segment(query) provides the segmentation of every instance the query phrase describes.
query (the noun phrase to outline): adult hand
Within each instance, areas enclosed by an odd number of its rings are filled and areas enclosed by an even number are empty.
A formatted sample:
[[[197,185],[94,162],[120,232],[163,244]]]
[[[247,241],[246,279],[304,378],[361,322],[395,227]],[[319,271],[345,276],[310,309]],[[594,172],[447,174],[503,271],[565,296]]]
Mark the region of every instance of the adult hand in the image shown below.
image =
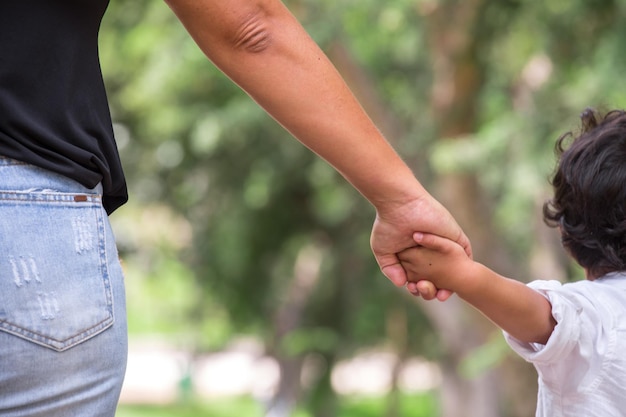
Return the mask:
[[[417,246],[413,238],[413,233],[417,231],[430,233],[445,237],[457,242],[463,247],[467,255],[471,258],[472,252],[469,240],[455,220],[445,208],[429,194],[424,194],[419,197],[405,202],[388,202],[377,206],[377,213],[371,236],[371,248],[383,274],[397,286],[405,286],[408,281],[407,275],[396,254],[410,247]],[[431,283],[427,281],[421,281],[415,285],[411,284],[412,294],[419,295],[428,300],[436,298],[444,302],[452,293],[444,289],[438,289]]]

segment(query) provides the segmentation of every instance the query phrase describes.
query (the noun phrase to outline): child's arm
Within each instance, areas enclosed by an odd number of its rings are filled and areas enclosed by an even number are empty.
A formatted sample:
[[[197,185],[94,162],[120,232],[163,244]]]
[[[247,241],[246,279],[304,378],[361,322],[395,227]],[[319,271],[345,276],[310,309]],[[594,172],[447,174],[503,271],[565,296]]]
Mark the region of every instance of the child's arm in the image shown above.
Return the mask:
[[[414,237],[419,246],[400,252],[399,257],[410,281],[429,280],[438,288],[444,288],[455,292],[464,300],[480,311],[498,326],[520,341],[546,344],[556,324],[551,312],[551,303],[539,293],[518,281],[501,276],[483,265],[470,259],[461,246],[450,240],[429,234],[416,233]],[[408,289],[415,291],[416,286],[412,285]]]

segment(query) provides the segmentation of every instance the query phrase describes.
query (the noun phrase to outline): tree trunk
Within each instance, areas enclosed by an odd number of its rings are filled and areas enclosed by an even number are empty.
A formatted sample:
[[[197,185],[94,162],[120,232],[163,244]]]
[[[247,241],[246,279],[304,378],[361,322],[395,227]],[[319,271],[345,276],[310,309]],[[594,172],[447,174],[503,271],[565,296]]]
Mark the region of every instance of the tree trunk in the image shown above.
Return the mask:
[[[478,98],[482,87],[484,75],[476,53],[480,46],[475,35],[479,17],[484,4],[484,0],[464,0],[439,3],[429,10],[425,9],[430,52],[433,65],[433,81],[431,104],[434,123],[440,141],[455,141],[475,132],[477,121]],[[495,371],[488,371],[470,380],[460,377],[459,366],[462,360],[475,349],[485,343],[494,331],[494,326],[457,298],[443,304],[425,303],[424,308],[438,330],[445,347],[443,366],[443,382],[441,392],[443,415],[447,417],[500,417],[500,386],[507,381],[498,379]],[[479,184],[475,172],[439,172],[433,193],[453,214],[472,242],[475,259],[505,274],[515,270],[515,264],[497,237],[496,230],[491,222],[489,198]]]
[[[326,51],[328,56],[340,73],[353,92],[359,102],[381,132],[392,145],[407,130],[398,120],[394,113],[390,111],[390,106],[386,105],[371,78],[363,67],[354,58],[348,48],[340,40],[336,40],[329,45]]]
[[[300,398],[301,388],[301,375],[303,359],[300,355],[294,355],[284,351],[283,343],[285,336],[299,327],[302,321],[304,311],[308,303],[308,297],[319,281],[322,257],[320,249],[312,245],[303,248],[300,252],[294,267],[294,276],[286,292],[283,304],[278,307],[274,320],[275,340],[275,357],[279,364],[280,372],[280,379],[278,389],[267,410],[266,417],[289,417],[293,412]]]
[[[497,329],[485,318],[459,300],[453,299],[445,303],[419,303],[435,327],[444,347],[442,366],[443,383],[441,391],[442,415],[446,417],[503,417],[499,404],[505,404],[510,417],[531,416],[535,401],[536,379],[533,368],[513,355],[498,368],[470,380],[460,376],[459,365],[472,351],[486,343]],[[476,132],[478,101],[484,77],[476,52],[480,46],[474,34],[482,9],[486,4],[484,0],[457,1],[420,3],[417,8],[418,12],[427,15],[425,19],[433,72],[433,84],[431,94],[431,115],[440,140],[454,140]],[[490,210],[492,204],[473,173],[446,172],[438,173],[432,192],[450,210],[471,240],[476,259],[503,274],[512,276],[519,275],[520,268],[501,242],[491,220]],[[366,110],[392,144],[405,130],[381,99],[367,74],[354,60],[342,43],[336,42],[328,50],[328,54]],[[520,385],[525,385],[527,394],[521,397],[513,390],[520,389]],[[388,411],[393,415],[395,406],[391,400]]]

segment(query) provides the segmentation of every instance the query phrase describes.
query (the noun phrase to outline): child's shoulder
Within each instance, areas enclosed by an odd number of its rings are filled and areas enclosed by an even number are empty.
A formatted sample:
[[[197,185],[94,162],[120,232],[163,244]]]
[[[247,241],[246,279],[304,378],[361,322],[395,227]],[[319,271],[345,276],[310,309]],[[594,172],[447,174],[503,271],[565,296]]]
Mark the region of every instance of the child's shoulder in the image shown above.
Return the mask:
[[[612,289],[622,288],[626,289],[626,271],[618,271],[606,274],[594,280],[587,280],[587,279],[576,281],[563,283],[556,280],[539,280],[533,281],[528,284],[531,288],[541,291],[559,290],[564,291],[576,291],[584,289],[586,290],[594,288],[599,289],[603,289],[614,288]]]
[[[626,271],[609,273],[595,280],[583,280],[572,282],[564,283],[554,280],[538,280],[527,284],[532,288],[541,293],[553,303],[559,300],[567,300],[571,303],[583,308],[593,306],[600,309],[609,308],[609,309],[616,308],[621,311],[626,311]]]

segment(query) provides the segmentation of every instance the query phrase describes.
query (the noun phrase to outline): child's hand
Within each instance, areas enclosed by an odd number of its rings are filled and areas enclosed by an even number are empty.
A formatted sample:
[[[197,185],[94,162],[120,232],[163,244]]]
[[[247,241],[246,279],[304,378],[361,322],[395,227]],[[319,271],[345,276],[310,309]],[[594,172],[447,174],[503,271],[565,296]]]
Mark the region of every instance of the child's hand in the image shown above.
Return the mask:
[[[407,288],[413,295],[420,295],[427,300],[433,299],[436,295],[432,294],[433,284],[436,288],[456,291],[456,287],[467,269],[473,262],[459,244],[448,239],[431,234],[415,233],[414,238],[418,246],[401,251],[398,256],[410,282],[407,284]]]
[[[425,300],[429,301],[436,298],[440,301],[445,301],[453,294],[451,291],[444,289],[438,289],[431,281],[421,280],[416,282],[410,281],[406,283],[406,288],[412,295],[416,296],[421,297]]]

